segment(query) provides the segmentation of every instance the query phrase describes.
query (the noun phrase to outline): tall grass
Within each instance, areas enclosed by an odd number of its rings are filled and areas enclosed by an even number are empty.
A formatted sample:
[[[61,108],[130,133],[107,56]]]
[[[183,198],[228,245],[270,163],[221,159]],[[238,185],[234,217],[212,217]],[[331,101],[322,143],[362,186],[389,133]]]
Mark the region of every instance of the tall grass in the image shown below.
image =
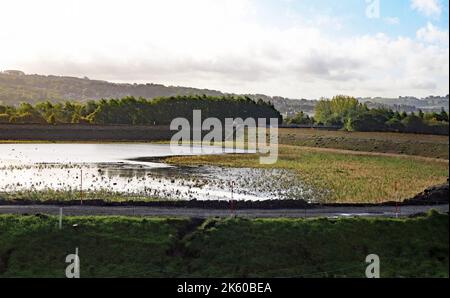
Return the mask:
[[[320,191],[324,194],[321,199],[325,202],[346,202],[373,203],[392,200],[399,201],[411,197],[432,185],[446,182],[448,175],[449,167],[447,162],[427,160],[423,160],[412,157],[379,156],[361,155],[327,152],[294,146],[279,145],[278,161],[273,165],[260,164],[258,155],[250,154],[238,154],[172,157],[164,160],[170,163],[188,165],[197,165],[202,164],[235,167],[252,167],[289,169],[302,180],[310,186]]]

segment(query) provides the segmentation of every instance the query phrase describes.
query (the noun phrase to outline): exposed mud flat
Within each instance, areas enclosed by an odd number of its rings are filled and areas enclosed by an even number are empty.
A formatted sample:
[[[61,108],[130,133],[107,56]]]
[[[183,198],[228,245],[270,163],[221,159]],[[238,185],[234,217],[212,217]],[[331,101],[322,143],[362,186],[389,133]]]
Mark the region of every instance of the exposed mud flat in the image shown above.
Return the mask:
[[[47,164],[38,164],[30,166],[12,166],[0,168],[0,187],[3,192],[12,193],[22,191],[44,191],[49,190],[73,193],[73,199],[77,198],[80,191],[97,193],[116,193],[121,196],[148,197],[168,200],[172,199],[223,200],[255,200],[278,199],[301,199],[312,202],[314,198],[314,191],[303,185],[295,175],[286,170],[272,169],[224,168],[208,166],[191,167],[154,168],[141,165],[117,164],[99,164],[95,165],[83,164],[69,165]]]
[[[156,158],[174,154],[167,145],[139,144],[18,144],[10,145],[2,144],[0,148],[0,190],[4,193],[57,191],[68,193],[68,200],[76,200],[82,192],[86,194],[90,193],[92,199],[101,199],[104,194],[115,194],[122,197],[147,198],[166,200],[239,200],[246,201],[296,199],[312,202],[318,196],[317,192],[303,184],[298,177],[288,170],[274,169],[226,168],[211,166],[198,166],[192,167],[167,165]],[[202,151],[195,151],[186,148],[175,153],[184,155],[195,154],[202,154]],[[229,152],[221,148],[215,148],[215,154],[223,154]],[[150,156],[146,160],[135,157],[140,155]]]

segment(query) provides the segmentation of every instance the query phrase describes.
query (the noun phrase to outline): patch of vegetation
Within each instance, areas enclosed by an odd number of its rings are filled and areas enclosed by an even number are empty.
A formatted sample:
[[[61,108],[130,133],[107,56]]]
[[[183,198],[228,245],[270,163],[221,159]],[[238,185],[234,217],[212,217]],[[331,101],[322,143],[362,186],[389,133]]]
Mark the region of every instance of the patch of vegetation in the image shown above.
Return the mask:
[[[79,249],[81,277],[364,277],[366,265],[365,259],[368,254],[377,254],[380,258],[381,277],[448,277],[448,215],[432,212],[426,216],[401,219],[366,218],[324,219],[242,219],[238,218],[220,219],[210,219],[204,222],[190,219],[107,217],[64,217],[63,229],[59,231],[57,217],[41,215],[34,216],[0,215],[0,277],[65,277],[65,257]]]
[[[394,111],[390,108],[385,107],[369,109],[366,104],[361,103],[354,97],[339,95],[334,97],[330,100],[326,99],[319,100],[315,107],[315,113],[312,119],[302,112],[285,121],[289,124],[313,124],[338,126],[348,131],[384,131],[448,135],[449,131],[449,115],[443,108],[440,113],[433,112],[429,113],[425,113],[420,110],[415,114],[414,112],[410,113]]]
[[[424,160],[418,157],[380,156],[323,151],[319,148],[311,148],[283,145],[279,145],[278,161],[274,164],[268,165],[260,164],[258,154],[235,154],[168,157],[165,162],[182,165],[209,165],[235,167],[277,168],[291,170],[298,175],[300,180],[324,194],[321,200],[328,203],[334,202],[345,203],[374,203],[386,201],[400,201],[411,197],[432,185],[444,183],[448,176],[448,162],[433,160]]]
[[[214,117],[221,119],[241,117],[245,119],[249,117],[260,118],[276,118],[281,120],[281,115],[272,105],[261,100],[255,101],[248,97],[222,96],[224,97],[200,96],[184,96],[162,97],[149,100],[142,98],[127,97],[120,99],[102,99],[98,101],[89,101],[85,103],[65,101],[54,104],[49,101],[40,102],[35,105],[28,103],[21,103],[18,107],[0,105],[0,123],[34,123],[41,124],[46,123],[50,124],[67,123],[102,124],[154,125],[170,124],[173,119],[180,117],[187,119],[192,123],[193,110],[201,110],[203,118]]]
[[[70,217],[64,218],[64,230],[57,229],[57,218],[43,215],[31,216],[24,216],[2,215],[0,219],[0,255],[4,268],[0,272],[1,277],[65,277],[65,268],[68,264],[64,263],[66,255],[75,253],[75,248],[78,247],[82,265],[81,274],[85,277],[95,276],[100,277],[121,277],[134,276],[157,277],[164,275],[164,271],[171,271],[171,264],[176,263],[176,258],[166,255],[166,250],[170,248],[178,229],[187,224],[187,219],[147,219],[112,217],[82,217],[78,218]],[[73,223],[79,225],[76,229],[72,227]]]
[[[0,192],[0,200],[11,201],[23,201],[21,200],[31,201],[37,203],[47,201],[56,201],[60,202],[82,200],[101,200],[105,202],[125,202],[130,201],[139,202],[160,201],[164,199],[149,196],[126,193],[121,193],[103,190],[93,191],[86,191],[82,192],[78,191],[70,191],[46,189],[48,190],[24,190],[12,192]]]

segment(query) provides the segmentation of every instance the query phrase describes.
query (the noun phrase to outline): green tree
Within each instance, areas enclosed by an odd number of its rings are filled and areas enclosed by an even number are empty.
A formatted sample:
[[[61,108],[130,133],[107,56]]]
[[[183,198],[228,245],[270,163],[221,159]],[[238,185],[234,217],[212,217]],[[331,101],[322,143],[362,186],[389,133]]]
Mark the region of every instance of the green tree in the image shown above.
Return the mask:
[[[313,124],[313,120],[306,114],[302,111],[301,111],[294,116],[294,117],[287,119],[287,124],[307,125]]]
[[[326,125],[348,125],[349,121],[359,115],[368,110],[367,106],[358,102],[354,97],[342,95],[334,96],[331,100],[323,99],[319,100],[315,108],[315,113],[314,117],[317,122],[322,123]]]
[[[422,110],[420,108],[418,111],[418,117],[422,119],[424,119],[424,114]]]

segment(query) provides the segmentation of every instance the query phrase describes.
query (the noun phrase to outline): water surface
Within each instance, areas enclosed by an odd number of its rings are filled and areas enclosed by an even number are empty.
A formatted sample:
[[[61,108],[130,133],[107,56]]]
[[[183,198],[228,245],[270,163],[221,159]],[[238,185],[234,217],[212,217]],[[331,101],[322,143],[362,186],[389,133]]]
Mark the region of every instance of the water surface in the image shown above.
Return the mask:
[[[76,196],[79,191],[116,193],[125,196],[137,196],[167,199],[230,200],[253,200],[299,198],[311,200],[314,192],[302,185],[297,176],[286,170],[272,169],[227,168],[211,166],[186,167],[169,165],[158,161],[150,162],[136,160],[140,158],[159,157],[175,155],[246,153],[244,150],[234,150],[217,147],[207,147],[206,153],[201,147],[177,146],[175,151],[169,145],[141,143],[81,144],[0,144],[0,192],[12,193],[22,191],[44,191],[49,190],[66,191]]]

